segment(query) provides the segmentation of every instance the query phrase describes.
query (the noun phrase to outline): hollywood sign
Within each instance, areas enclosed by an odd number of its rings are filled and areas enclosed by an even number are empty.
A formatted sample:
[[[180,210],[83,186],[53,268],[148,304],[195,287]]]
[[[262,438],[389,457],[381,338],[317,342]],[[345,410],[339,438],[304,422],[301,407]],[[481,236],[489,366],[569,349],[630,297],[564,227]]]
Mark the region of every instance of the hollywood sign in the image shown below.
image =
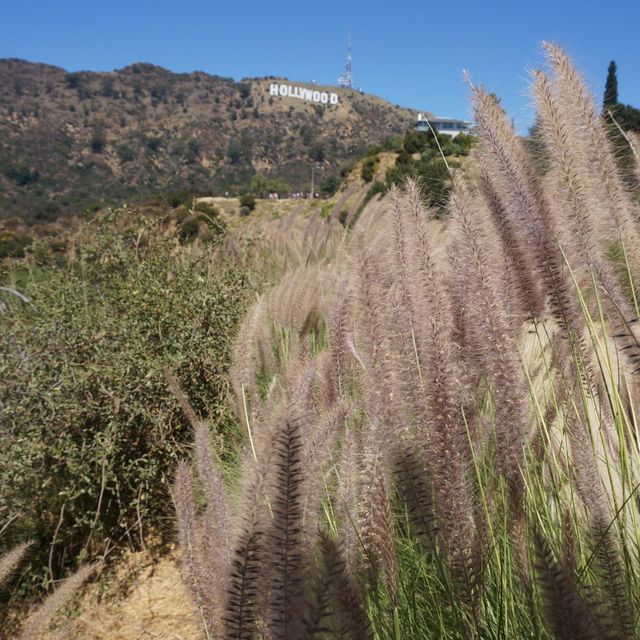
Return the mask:
[[[278,84],[272,83],[269,90],[271,96],[289,97],[322,104],[329,104],[333,105],[338,104],[339,98],[338,93],[313,90],[303,87],[284,84]]]

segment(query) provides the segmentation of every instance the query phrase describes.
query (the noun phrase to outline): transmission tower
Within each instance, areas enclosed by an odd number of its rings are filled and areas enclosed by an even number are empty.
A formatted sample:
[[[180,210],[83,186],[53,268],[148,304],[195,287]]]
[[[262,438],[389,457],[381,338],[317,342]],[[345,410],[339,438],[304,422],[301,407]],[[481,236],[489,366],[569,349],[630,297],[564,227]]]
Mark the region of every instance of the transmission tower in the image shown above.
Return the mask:
[[[347,56],[344,73],[338,78],[338,87],[353,89],[352,62],[352,46],[351,35],[349,32],[348,41],[348,47]]]

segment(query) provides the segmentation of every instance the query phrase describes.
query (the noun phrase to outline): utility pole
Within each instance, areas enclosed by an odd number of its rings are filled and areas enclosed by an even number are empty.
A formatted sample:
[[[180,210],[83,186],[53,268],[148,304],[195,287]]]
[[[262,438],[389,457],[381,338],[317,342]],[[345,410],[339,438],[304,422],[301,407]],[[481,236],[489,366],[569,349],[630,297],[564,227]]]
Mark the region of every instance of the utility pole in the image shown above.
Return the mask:
[[[311,187],[310,198],[313,199],[315,191],[314,192],[315,186],[315,172],[316,166],[312,164],[311,177]]]

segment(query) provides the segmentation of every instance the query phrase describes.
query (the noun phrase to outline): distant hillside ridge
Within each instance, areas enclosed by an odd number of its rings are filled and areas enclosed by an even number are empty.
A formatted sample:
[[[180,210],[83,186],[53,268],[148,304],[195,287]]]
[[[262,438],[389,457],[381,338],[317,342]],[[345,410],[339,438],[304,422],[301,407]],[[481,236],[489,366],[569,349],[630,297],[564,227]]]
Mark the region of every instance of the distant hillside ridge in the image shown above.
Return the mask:
[[[293,191],[308,191],[313,165],[317,184],[338,173],[343,166],[361,156],[366,147],[405,132],[415,120],[416,112],[359,91],[270,77],[235,80],[201,72],[175,73],[151,64],[137,63],[113,72],[68,72],[61,68],[14,59],[0,59],[0,218],[45,221],[72,212],[181,191],[215,195],[245,192],[256,172],[285,184]]]

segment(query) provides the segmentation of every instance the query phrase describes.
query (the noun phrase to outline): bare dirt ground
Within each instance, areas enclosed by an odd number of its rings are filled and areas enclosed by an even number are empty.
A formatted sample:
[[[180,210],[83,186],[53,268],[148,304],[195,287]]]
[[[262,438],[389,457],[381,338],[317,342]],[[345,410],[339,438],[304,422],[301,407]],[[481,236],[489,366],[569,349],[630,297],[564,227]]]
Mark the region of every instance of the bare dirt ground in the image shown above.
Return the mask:
[[[141,552],[127,556],[114,574],[89,586],[76,605],[76,615],[66,619],[57,630],[41,639],[54,639],[63,628],[68,633],[62,637],[78,640],[204,640],[198,621],[197,614],[192,606],[182,581],[176,554],[172,554],[153,563],[148,553]],[[128,584],[127,592],[122,592],[122,584]]]

